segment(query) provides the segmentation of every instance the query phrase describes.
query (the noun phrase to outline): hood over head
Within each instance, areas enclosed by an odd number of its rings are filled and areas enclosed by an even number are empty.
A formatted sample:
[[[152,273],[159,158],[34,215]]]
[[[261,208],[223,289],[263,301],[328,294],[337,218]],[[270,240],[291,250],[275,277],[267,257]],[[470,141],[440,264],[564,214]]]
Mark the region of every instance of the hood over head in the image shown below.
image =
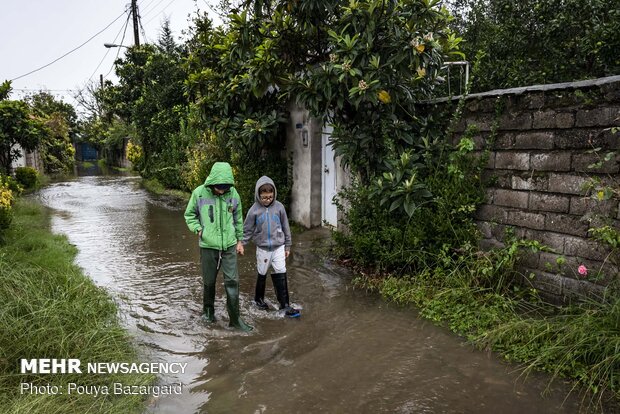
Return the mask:
[[[225,162],[216,162],[212,167],[210,172],[204,183],[205,186],[212,186],[218,184],[228,184],[234,187],[234,178],[232,168],[229,163]]]
[[[270,184],[274,189],[274,198],[272,202],[272,204],[276,201],[277,197],[277,189],[274,182],[273,181],[270,177],[266,176],[262,176],[257,180],[255,188],[255,201],[259,203],[260,203],[260,199],[259,190],[260,187],[266,184]]]

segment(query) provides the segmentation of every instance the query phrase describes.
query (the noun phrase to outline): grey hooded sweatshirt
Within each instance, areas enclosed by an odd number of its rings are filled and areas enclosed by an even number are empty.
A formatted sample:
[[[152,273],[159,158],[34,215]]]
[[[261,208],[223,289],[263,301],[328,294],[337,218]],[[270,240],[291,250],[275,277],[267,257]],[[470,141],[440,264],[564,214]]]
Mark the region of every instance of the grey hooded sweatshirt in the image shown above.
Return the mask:
[[[249,210],[245,219],[243,227],[243,239],[242,244],[247,245],[251,239],[259,248],[272,251],[284,244],[285,250],[289,251],[292,244],[291,235],[286,211],[282,203],[277,200],[277,189],[272,179],[267,176],[263,176],[257,180],[255,188],[255,201]],[[259,188],[267,183],[274,187],[274,198],[271,203],[266,208],[260,201],[259,192]]]

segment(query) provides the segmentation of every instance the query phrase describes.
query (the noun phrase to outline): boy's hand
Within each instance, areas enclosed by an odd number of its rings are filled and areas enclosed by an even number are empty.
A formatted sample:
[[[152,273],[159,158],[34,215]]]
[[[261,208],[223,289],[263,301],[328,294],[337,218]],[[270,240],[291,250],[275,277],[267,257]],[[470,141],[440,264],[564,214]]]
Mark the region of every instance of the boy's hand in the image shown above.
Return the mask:
[[[238,241],[237,244],[236,248],[236,252],[241,255],[244,255],[244,247],[241,241]]]
[[[289,249],[288,251],[287,249],[285,252],[285,259],[289,257],[290,253]]]

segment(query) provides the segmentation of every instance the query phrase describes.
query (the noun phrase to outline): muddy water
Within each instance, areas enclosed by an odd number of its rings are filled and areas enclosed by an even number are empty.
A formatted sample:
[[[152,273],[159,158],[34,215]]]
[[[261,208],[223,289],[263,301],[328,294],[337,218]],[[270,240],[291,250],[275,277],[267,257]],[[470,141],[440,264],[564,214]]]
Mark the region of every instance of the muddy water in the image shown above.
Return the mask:
[[[476,351],[452,334],[417,317],[414,311],[398,308],[350,287],[347,274],[318,257],[315,248],[329,237],[328,232],[318,229],[294,236],[294,245],[288,263],[291,300],[304,313],[300,319],[285,319],[276,311],[266,313],[255,310],[250,303],[254,285],[254,252],[250,247],[240,261],[242,315],[256,329],[246,334],[228,328],[222,277],[218,278],[216,311],[217,323],[211,327],[200,321],[201,303],[201,282],[199,274],[197,240],[184,226],[182,206],[172,206],[146,193],[134,177],[87,176],[51,185],[40,193],[41,202],[53,209],[53,231],[64,234],[79,248],[78,263],[97,284],[108,289],[121,306],[124,323],[135,338],[143,354],[143,362],[187,362],[185,373],[160,376],[160,384],[182,383],[182,395],[151,397],[148,411],[155,413],[467,413],[572,413],[579,411],[576,398],[565,398],[568,388],[555,384],[547,395],[541,396],[548,384],[548,376],[533,375],[523,381],[515,367],[504,364],[492,355]],[[268,280],[268,298],[274,304],[275,296]]]

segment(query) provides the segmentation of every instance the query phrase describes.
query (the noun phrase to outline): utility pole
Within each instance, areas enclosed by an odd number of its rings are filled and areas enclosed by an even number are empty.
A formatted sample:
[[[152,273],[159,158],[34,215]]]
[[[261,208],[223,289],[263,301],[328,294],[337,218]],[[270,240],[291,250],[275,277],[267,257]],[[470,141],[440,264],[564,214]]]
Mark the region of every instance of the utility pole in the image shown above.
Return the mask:
[[[102,90],[104,86],[104,83],[103,74],[100,74],[100,86]]]
[[[139,36],[138,19],[138,15],[137,0],[132,0],[131,3],[131,7],[133,20],[134,42],[135,47],[140,45]]]

